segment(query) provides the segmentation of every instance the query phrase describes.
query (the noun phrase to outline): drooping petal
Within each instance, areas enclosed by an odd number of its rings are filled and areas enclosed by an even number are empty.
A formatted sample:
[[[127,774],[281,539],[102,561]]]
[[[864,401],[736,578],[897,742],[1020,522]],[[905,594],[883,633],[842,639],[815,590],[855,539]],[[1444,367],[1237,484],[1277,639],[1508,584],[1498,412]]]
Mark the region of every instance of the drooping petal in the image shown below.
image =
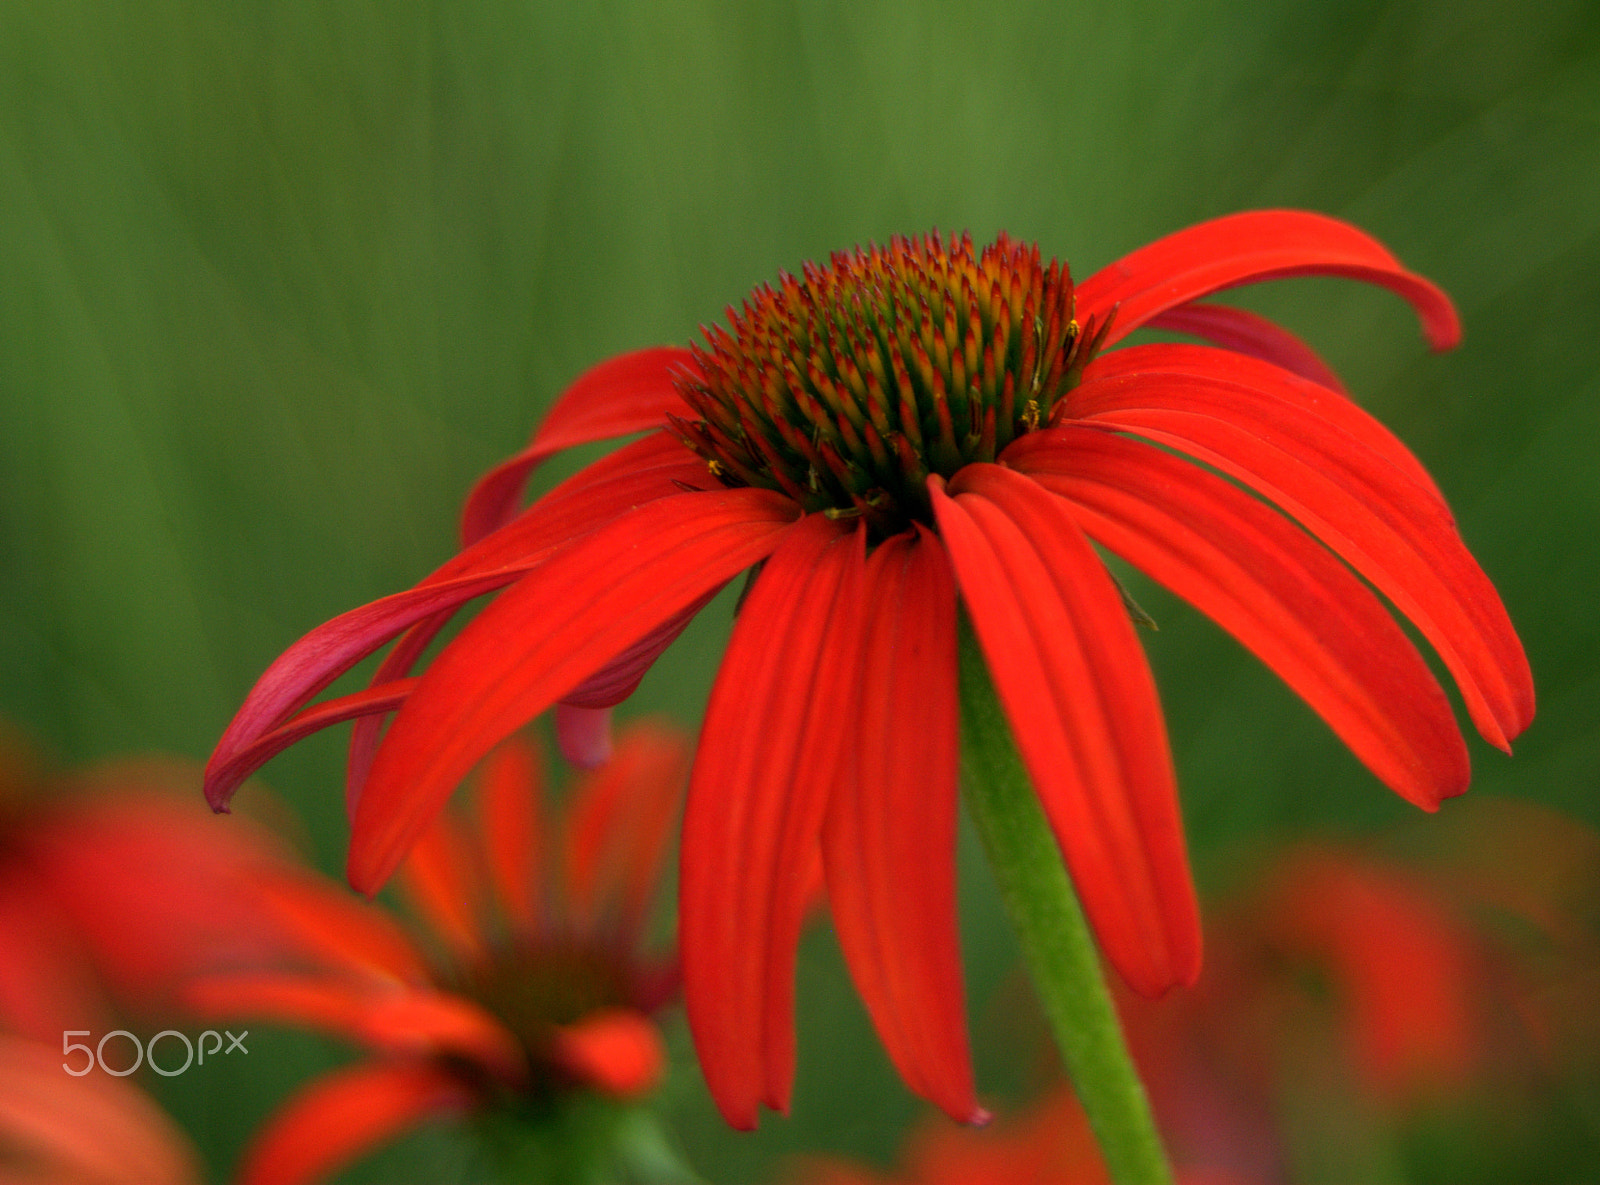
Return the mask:
[[[627,938],[638,936],[656,887],[687,778],[690,754],[685,738],[674,729],[647,721],[633,724],[610,763],[588,776],[568,807],[563,884],[567,920],[582,932],[593,932],[608,911]]]
[[[424,581],[453,578],[466,572],[517,562],[533,550],[592,529],[632,505],[677,493],[718,485],[711,481],[703,462],[668,431],[656,431],[616,448],[572,475],[504,524],[468,544]]]
[[[614,706],[630,696],[651,666],[721,589],[711,590],[641,638],[570,692],[560,701],[563,705],[594,709]]]
[[[283,724],[230,748],[226,755],[220,743],[207,768],[205,787],[208,801],[215,810],[224,811],[238,787],[259,768],[280,752],[321,729],[352,719],[384,715],[395,710],[420,681],[412,677],[383,683],[306,708]]]
[[[1069,395],[1067,416],[1091,415],[1103,393],[1098,386],[1152,374],[1170,375],[1174,382],[1191,375],[1204,382],[1232,382],[1265,392],[1288,404],[1312,412],[1357,439],[1432,495],[1448,515],[1443,495],[1419,459],[1380,421],[1347,399],[1329,399],[1322,385],[1304,380],[1275,365],[1228,351],[1198,346],[1167,345],[1127,347],[1098,357],[1085,372],[1084,382]]]
[[[959,726],[956,672],[956,594],[948,558],[937,537],[921,527],[881,543],[868,560],[862,593],[865,644],[855,718],[836,723],[847,734],[846,769],[830,798],[822,836],[828,896],[842,950],[891,1059],[909,1086],[960,1122],[980,1122],[985,1116],[976,1101],[968,1044],[956,917],[955,855]]]
[[[1165,311],[1231,287],[1279,278],[1316,275],[1345,277],[1386,287],[1411,303],[1434,350],[1451,349],[1460,339],[1460,323],[1448,297],[1428,280],[1405,269],[1381,244],[1355,227],[1325,215],[1293,210],[1262,210],[1229,215],[1189,227],[1144,246],[1095,273],[1076,287],[1078,318],[1102,317],[1117,309],[1106,347]]]
[[[295,1095],[267,1121],[244,1155],[239,1174],[241,1185],[307,1185],[327,1178],[348,1163],[427,1119],[465,1113],[477,1102],[473,1094],[444,1069],[426,1064],[373,1062],[338,1069],[321,1076]]]
[[[772,492],[744,489],[678,495],[642,505],[560,552],[557,557],[524,575],[442,651],[394,720],[374,763],[353,824],[348,869],[351,882],[360,892],[375,893],[469,769],[495,745],[653,628],[766,555],[792,525],[797,511],[791,501]]]
[[[542,868],[546,825],[542,814],[544,775],[535,749],[525,740],[515,735],[494,749],[478,771],[480,834],[488,877],[500,906],[515,933],[527,934],[537,929],[543,909],[543,894],[538,891],[546,871]]]
[[[1347,401],[1321,393],[1276,368],[1243,361],[1222,350],[1183,351],[1163,368],[1098,380],[1074,392],[1074,411],[1187,453],[1246,483],[1288,512],[1385,594],[1433,644],[1456,679],[1473,720],[1485,738],[1502,749],[1532,721],[1535,694],[1525,653],[1494,587],[1468,551],[1444,506],[1381,452],[1346,430],[1348,424],[1372,440],[1375,421]]]
[[[511,519],[530,472],[545,459],[559,451],[579,445],[664,426],[668,413],[685,410],[672,382],[673,373],[695,369],[691,351],[681,347],[654,347],[615,356],[583,373],[556,399],[527,448],[500,464],[478,481],[464,504],[461,528],[462,545],[470,545]]]
[[[931,483],[935,513],[977,636],[1019,749],[1105,955],[1135,990],[1151,996],[1193,981],[1200,968],[1200,931],[1164,723],[1152,676],[1121,597],[1110,575],[1060,499],[1027,478],[995,465],[973,465],[956,474],[948,496]]]
[[[578,524],[587,523],[590,529],[641,502],[685,490],[693,479],[704,477],[701,463],[667,433],[657,432],[616,450],[556,487],[515,523],[486,537],[438,569],[425,583],[457,572],[464,563],[478,567],[513,564],[523,571],[532,559],[549,552],[530,549],[537,541],[526,537],[527,524],[554,524],[576,538]],[[407,675],[435,638],[454,616],[457,607],[449,607],[411,626],[383,659],[372,680],[374,684]],[[385,714],[359,718],[352,730],[347,761],[346,788],[347,816],[353,820],[357,803],[389,717]],[[614,691],[618,679],[633,678],[609,703],[618,702],[631,691],[660,650],[622,656],[632,667],[619,671],[607,667],[589,681],[603,684],[601,691]],[[660,642],[662,650],[677,634],[673,631]],[[573,693],[582,697],[591,690],[586,685]]]
[[[1272,363],[1341,394],[1348,394],[1339,377],[1308,344],[1296,335],[1266,318],[1245,309],[1212,303],[1192,302],[1166,310],[1146,322],[1147,327],[1194,335],[1229,350]]]
[[[804,517],[768,560],[742,607],[708,704],[690,787],[681,847],[680,932],[686,1008],[706,1082],[725,1119],[737,1129],[755,1128],[759,1103],[786,1110],[795,1064],[793,981],[796,945],[811,883],[825,804],[840,762],[853,706],[860,645],[862,539],[821,514]]]
[[[1227,482],[1150,445],[1076,423],[1038,436],[1039,444],[1007,454],[1008,463],[1072,502],[1072,516],[1090,536],[1214,619],[1289,684],[1380,779],[1415,804],[1433,811],[1443,798],[1465,791],[1469,774],[1468,754],[1445,695],[1414,647],[1378,599],[1332,555],[1284,517]]]
[[[560,547],[642,503],[678,493],[682,474],[704,470],[686,465],[675,454],[694,460],[684,449],[664,454],[659,437],[637,442],[624,464],[608,458],[571,479],[506,527],[457,555],[412,589],[351,610],[312,630],[277,658],[256,683],[224,733],[208,765],[206,794],[214,809],[225,809],[236,783],[222,777],[243,750],[275,728],[356,663],[404,631],[423,622],[429,637],[465,602],[506,585]],[[385,682],[403,676],[422,649],[420,645],[407,649],[404,663],[386,663],[376,677]]]

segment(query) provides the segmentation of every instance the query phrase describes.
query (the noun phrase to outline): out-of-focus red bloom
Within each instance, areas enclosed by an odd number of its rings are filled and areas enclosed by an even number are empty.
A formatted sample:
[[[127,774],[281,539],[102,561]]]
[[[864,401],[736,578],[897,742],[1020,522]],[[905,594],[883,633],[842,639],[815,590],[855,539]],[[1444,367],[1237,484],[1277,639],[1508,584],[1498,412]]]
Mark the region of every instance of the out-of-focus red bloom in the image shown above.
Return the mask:
[[[689,747],[679,733],[644,723],[623,733],[611,762],[586,776],[556,822],[545,817],[540,767],[529,745],[514,738],[495,750],[478,775],[475,821],[441,813],[421,838],[399,872],[417,923],[407,926],[314,874],[279,868],[261,870],[252,889],[291,944],[290,956],[266,967],[197,979],[189,986],[188,1003],[210,1018],[252,1017],[320,1030],[360,1042],[377,1058],[324,1076],[300,1092],[267,1124],[246,1156],[243,1180],[284,1184],[316,1179],[420,1121],[579,1088],[627,1099],[653,1088],[665,1068],[665,1047],[650,1016],[677,992],[676,959],[648,954],[646,927],[687,774]]]
[[[1208,969],[1192,990],[1155,1005],[1129,996],[1123,1003],[1129,1036],[1162,1127],[1180,1160],[1212,1164],[1273,1180],[1282,1177],[1296,1108],[1359,1116],[1364,1134],[1373,1138],[1425,1106],[1489,1097],[1501,1113],[1600,1048],[1592,1007],[1600,980],[1600,837],[1567,817],[1523,803],[1483,800],[1463,804],[1412,842],[1385,850],[1318,843],[1285,850],[1245,894],[1213,911]]]
[[[240,889],[251,868],[283,859],[283,848],[260,826],[223,827],[194,800],[201,771],[192,764],[157,758],[125,759],[70,773],[47,772],[20,741],[0,738],[0,1027],[53,1044],[64,1030],[100,1027],[116,1010],[152,1013],[169,1004],[178,983],[192,973],[263,953],[269,942],[259,913]]]
[[[183,1185],[203,1179],[197,1155],[177,1126],[132,1083],[103,1072],[69,1074],[63,1052],[66,1036],[93,1038],[171,1007],[183,979],[199,970],[261,956],[271,946],[262,915],[240,891],[248,871],[282,859],[281,847],[255,825],[224,826],[196,800],[201,771],[192,764],[156,759],[119,759],[85,771],[54,772],[4,722],[0,722],[0,1180],[85,1185]]]
[[[1366,579],[1436,647],[1481,734],[1505,748],[1534,713],[1529,667],[1505,611],[1420,462],[1351,400],[1306,344],[1267,320],[1202,299],[1239,284],[1296,275],[1339,275],[1387,287],[1412,303],[1436,349],[1456,344],[1459,324],[1446,296],[1358,229],[1316,214],[1270,210],[1209,221],[1134,252],[1074,286],[1066,268],[1003,236],[989,249],[935,235],[848,254],[758,291],[697,349],[645,349],[586,373],[557,402],[527,449],[484,477],[465,507],[465,550],[414,588],[338,617],[289,648],[252,691],[211,758],[208,795],[220,810],[247,772],[313,729],[358,716],[351,761],[351,883],[370,893],[387,878],[469,768],[503,737],[556,702],[592,710],[619,702],[694,614],[731,578],[758,564],[709,703],[685,815],[680,902],[687,1008],[709,1086],[731,1124],[753,1127],[760,1103],[786,1108],[794,1068],[793,967],[809,869],[820,846],[829,901],[849,966],[892,1058],[911,1087],[962,1120],[978,1116],[965,1033],[954,911],[958,590],[1041,801],[1106,956],[1137,991],[1156,995],[1199,971],[1199,929],[1162,714],[1124,596],[1090,542],[1104,546],[1213,617],[1300,693],[1383,782],[1427,810],[1468,784],[1468,753],[1443,690]],[[542,458],[574,444],[645,432],[517,514],[526,475]],[[398,636],[368,690],[304,707],[354,662]],[[415,678],[409,674],[431,639],[466,600],[505,590]],[[1142,325],[1181,330],[1215,343],[1112,346]]]
[[[1086,1116],[1069,1088],[1059,1088],[1023,1113],[999,1120],[984,1128],[956,1128],[946,1124],[923,1124],[914,1131],[902,1150],[899,1169],[884,1175],[851,1163],[821,1158],[807,1158],[790,1178],[794,1185],[1112,1185]],[[1250,1180],[1210,1171],[1187,1171],[1179,1167],[1177,1185],[1250,1185]]]
[[[181,1131],[147,1096],[124,1080],[99,1074],[77,1079],[63,1073],[60,1048],[0,1033],[0,1180],[21,1185],[189,1185],[202,1179],[196,1154]]]

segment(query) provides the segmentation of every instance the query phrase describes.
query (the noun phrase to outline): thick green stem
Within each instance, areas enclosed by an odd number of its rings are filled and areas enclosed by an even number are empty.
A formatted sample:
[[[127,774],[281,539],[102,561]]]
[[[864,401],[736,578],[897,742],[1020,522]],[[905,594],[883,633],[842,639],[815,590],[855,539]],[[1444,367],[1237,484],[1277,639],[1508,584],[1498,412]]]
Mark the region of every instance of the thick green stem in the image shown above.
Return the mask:
[[[1036,990],[1069,1073],[1094,1130],[1113,1180],[1120,1185],[1170,1185],[1172,1178],[1142,1084],[1130,1058],[1092,936],[1053,835],[1024,770],[975,636],[963,621],[960,675],[962,722],[963,783],[967,805],[983,843]]]

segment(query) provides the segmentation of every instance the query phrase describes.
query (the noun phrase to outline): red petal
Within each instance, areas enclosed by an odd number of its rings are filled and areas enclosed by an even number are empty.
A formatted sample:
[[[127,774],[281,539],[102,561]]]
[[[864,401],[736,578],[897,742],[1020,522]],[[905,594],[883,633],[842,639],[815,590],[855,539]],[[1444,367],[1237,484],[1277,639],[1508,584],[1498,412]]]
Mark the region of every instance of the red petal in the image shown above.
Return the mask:
[[[684,473],[703,473],[703,468],[664,458],[661,436],[630,445],[621,461],[609,457],[577,475],[508,526],[451,559],[414,588],[352,610],[314,629],[285,651],[260,678],[220,740],[207,769],[206,794],[215,809],[225,809],[238,780],[224,777],[242,751],[280,724],[352,666],[403,631],[421,622],[428,635],[417,644],[402,643],[402,661],[386,662],[376,677],[387,682],[406,673],[426,642],[462,603],[508,584],[564,544],[641,503],[677,493]]]
[[[531,470],[552,454],[574,446],[664,426],[668,414],[685,408],[672,382],[673,373],[695,369],[691,352],[681,347],[655,347],[615,356],[582,374],[555,401],[526,449],[498,465],[476,483],[464,506],[461,529],[463,545],[470,545],[511,519]]]
[[[420,681],[416,678],[407,678],[379,684],[362,691],[333,699],[306,709],[283,724],[224,751],[228,738],[223,738],[207,767],[205,789],[208,802],[218,811],[226,810],[234,792],[244,781],[276,754],[323,728],[352,719],[386,714],[396,709]]]
[[[337,1069],[313,1081],[273,1115],[245,1153],[239,1173],[241,1185],[303,1185],[325,1179],[351,1161],[429,1118],[465,1112],[477,1102],[475,1096],[447,1071],[423,1064],[378,1062]]]
[[[558,1026],[550,1055],[572,1076],[591,1087],[620,1098],[632,1098],[651,1090],[660,1080],[667,1066],[667,1052],[660,1032],[648,1018],[632,1009],[610,1008],[590,1013],[570,1025]]]
[[[694,602],[641,638],[562,699],[561,705],[584,708],[606,708],[616,705],[631,695],[651,666],[720,590],[720,586],[708,591]]]
[[[1167,374],[1178,380],[1189,375],[1210,382],[1228,381],[1271,393],[1274,398],[1314,413],[1363,443],[1429,493],[1447,514],[1444,498],[1433,479],[1413,453],[1380,421],[1346,398],[1330,399],[1325,387],[1289,373],[1279,367],[1234,352],[1198,346],[1169,344],[1129,347],[1100,356],[1086,371],[1084,382],[1069,395],[1069,417],[1091,414],[1101,393],[1096,390],[1080,395],[1083,386],[1149,374]]]
[[[397,987],[388,982],[281,972],[243,972],[196,977],[185,986],[184,1002],[199,1015],[210,1019],[253,1018],[317,1030],[359,1042],[384,1054],[429,1057],[445,1055],[471,1060],[501,1081],[515,1085],[526,1078],[526,1062],[520,1041],[490,1014],[470,999],[430,989]]]
[[[638,936],[658,885],[669,839],[687,779],[690,755],[686,738],[675,729],[643,721],[629,727],[610,763],[586,777],[569,806],[565,847],[564,888],[569,909],[568,920],[580,931],[593,931],[608,911],[619,924],[626,941]]]
[[[1157,448],[1092,427],[1071,425],[1039,435],[1039,445],[1007,453],[1008,463],[1072,502],[1072,517],[1095,539],[1216,620],[1298,692],[1377,776],[1407,799],[1429,810],[1466,788],[1469,772],[1467,753],[1447,699],[1418,653],[1377,598],[1336,559],[1293,523],[1238,488]]]
[[[413,984],[425,982],[429,974],[422,955],[387,912],[360,900],[330,881],[296,870],[269,866],[251,876],[248,891],[262,903],[291,949],[290,956],[331,970]]]
[[[462,778],[487,751],[663,621],[767,554],[793,522],[795,507],[787,498],[763,490],[729,490],[675,496],[642,505],[560,552],[558,556],[523,576],[442,651],[396,718],[376,758],[353,825],[348,870],[352,885],[368,894],[380,887]]]
[[[632,505],[716,483],[710,481],[704,462],[667,431],[658,431],[619,447],[572,475],[504,524],[470,543],[433,573],[424,583],[517,562],[537,548],[560,542],[599,525]],[[582,520],[582,527],[574,527],[574,520]]]
[[[829,800],[823,835],[825,874],[839,941],[866,1005],[893,1061],[908,1085],[959,1122],[981,1122],[984,1116],[976,1101],[968,1046],[956,916],[955,859],[959,716],[956,682],[956,595],[948,558],[935,536],[921,528],[880,543],[867,563],[862,598],[866,647],[861,666],[855,720],[836,723],[850,738],[843,775]]]
[[[4,1180],[13,1183],[74,1182],[83,1185],[182,1185],[203,1180],[197,1155],[176,1125],[141,1091],[126,1082],[100,1074],[75,1078],[64,1072],[62,1049],[0,1033],[0,1135],[5,1147]],[[176,1061],[179,1055],[166,1045],[161,1055]],[[83,1060],[74,1050],[73,1063]]]
[[[489,878],[514,933],[529,933],[538,927],[543,897],[536,889],[544,873],[540,856],[544,843],[543,797],[544,775],[534,747],[515,735],[492,751],[479,771],[480,830]]]
[[[8,874],[0,876],[0,1015],[10,1033],[49,1042],[70,1023],[98,1027],[111,1015],[103,990],[87,967],[87,954],[69,936],[73,930],[72,919],[53,906],[29,860],[8,857]]]
[[[1444,506],[1367,440],[1387,445],[1391,439],[1372,430],[1377,423],[1357,407],[1279,371],[1214,350],[1184,351],[1164,365],[1156,355],[1174,347],[1148,347],[1150,371],[1087,383],[1073,394],[1073,413],[1098,419],[1187,453],[1243,481],[1290,513],[1386,595],[1433,644],[1458,682],[1472,718],[1486,739],[1504,749],[1530,722],[1535,707],[1531,674],[1518,637],[1492,584],[1468,552]]]
[[[1272,363],[1341,394],[1348,394],[1340,379],[1312,348],[1296,335],[1266,318],[1244,309],[1222,305],[1194,302],[1170,309],[1146,321],[1147,327],[1197,336],[1226,349]]]
[[[1295,859],[1269,883],[1264,936],[1277,956],[1311,963],[1331,982],[1340,1002],[1348,1049],[1355,1053],[1373,1092],[1390,1104],[1400,1103],[1411,1090],[1470,1081],[1486,1037],[1479,1019],[1493,995],[1485,981],[1486,945],[1446,903],[1451,899],[1433,883],[1368,858],[1358,858],[1332,849],[1295,852]]]
[[[425,829],[398,870],[400,881],[413,914],[424,921],[458,963],[475,963],[485,952],[483,933],[486,890],[480,879],[480,857],[468,840],[463,828],[449,812],[443,812]]]
[[[768,560],[740,612],[708,704],[685,815],[680,878],[680,933],[686,1008],[707,1084],[726,1120],[737,1129],[756,1127],[758,1102],[785,1110],[794,1071],[794,961],[826,800],[834,782],[852,709],[859,653],[863,540],[821,514],[802,519]]]
[[[1162,238],[1105,267],[1077,286],[1077,313],[1081,320],[1117,311],[1106,345],[1112,344],[1165,311],[1228,288],[1266,280],[1307,275],[1341,276],[1386,287],[1413,304],[1433,349],[1451,349],[1460,339],[1459,321],[1447,295],[1424,278],[1406,270],[1380,243],[1351,225],[1323,215],[1303,211],[1269,210],[1240,213],[1205,222]]]
[[[1200,966],[1200,930],[1163,718],[1147,663],[1116,585],[1063,503],[1033,481],[997,465],[965,467],[950,485],[953,499],[932,486],[934,507],[977,636],[1021,754],[1072,874],[1072,879],[1107,957],[1136,991],[1152,996],[1195,979]]]
[[[486,537],[441,567],[425,583],[477,567],[513,565],[521,571],[550,550],[540,544],[552,526],[571,539],[640,503],[683,491],[685,484],[705,477],[701,463],[668,433],[655,433],[621,448],[589,466],[550,492],[513,524]],[[373,678],[374,684],[408,674],[442,628],[452,619],[457,607],[450,607],[410,627],[382,662]],[[359,719],[352,731],[347,762],[346,793],[347,815],[352,818],[388,717],[383,715]],[[640,662],[630,684],[611,703],[626,697],[659,651]],[[616,679],[620,675],[608,669],[597,674],[595,680]],[[677,635],[673,632],[661,644],[663,648]]]

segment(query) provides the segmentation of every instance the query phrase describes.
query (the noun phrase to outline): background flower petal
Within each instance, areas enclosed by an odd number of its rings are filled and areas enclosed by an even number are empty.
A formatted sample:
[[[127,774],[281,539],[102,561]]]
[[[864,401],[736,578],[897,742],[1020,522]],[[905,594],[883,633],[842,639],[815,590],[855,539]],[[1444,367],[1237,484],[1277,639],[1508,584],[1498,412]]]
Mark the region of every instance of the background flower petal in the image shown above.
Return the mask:
[[[238,1175],[242,1185],[303,1185],[323,1179],[367,1151],[395,1137],[425,1119],[459,1113],[471,1107],[474,1097],[444,1070],[413,1063],[374,1062],[328,1072],[295,1095],[269,1119],[246,1152]]]
[[[565,916],[580,929],[596,930],[606,914],[628,942],[639,937],[656,889],[689,772],[690,752],[685,736],[670,727],[645,721],[633,725],[608,764],[590,773],[569,802],[563,843]]]

